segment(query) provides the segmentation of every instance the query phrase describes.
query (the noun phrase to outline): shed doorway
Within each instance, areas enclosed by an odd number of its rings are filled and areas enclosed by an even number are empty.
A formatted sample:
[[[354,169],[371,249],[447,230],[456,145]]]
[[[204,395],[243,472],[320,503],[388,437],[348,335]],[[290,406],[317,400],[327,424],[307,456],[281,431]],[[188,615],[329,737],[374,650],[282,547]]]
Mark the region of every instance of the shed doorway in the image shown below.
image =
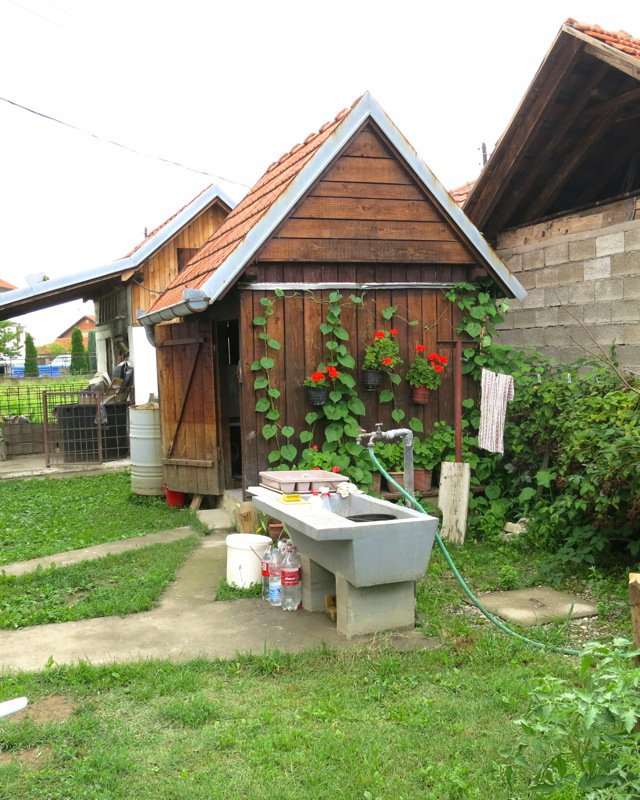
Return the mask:
[[[219,384],[219,392],[221,408],[221,424],[220,428],[225,467],[225,483],[228,488],[242,488],[242,461],[239,370],[240,354],[239,321],[235,319],[218,321],[216,330]]]

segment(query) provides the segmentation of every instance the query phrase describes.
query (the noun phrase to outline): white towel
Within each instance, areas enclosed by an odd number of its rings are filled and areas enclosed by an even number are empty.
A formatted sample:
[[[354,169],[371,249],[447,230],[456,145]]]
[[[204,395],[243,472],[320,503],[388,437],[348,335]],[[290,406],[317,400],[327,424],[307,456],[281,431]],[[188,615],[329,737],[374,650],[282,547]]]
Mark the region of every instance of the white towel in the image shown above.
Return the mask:
[[[481,379],[480,427],[479,425],[478,446],[493,453],[504,453],[503,436],[507,405],[514,398],[514,382],[512,376],[498,373],[483,369]]]

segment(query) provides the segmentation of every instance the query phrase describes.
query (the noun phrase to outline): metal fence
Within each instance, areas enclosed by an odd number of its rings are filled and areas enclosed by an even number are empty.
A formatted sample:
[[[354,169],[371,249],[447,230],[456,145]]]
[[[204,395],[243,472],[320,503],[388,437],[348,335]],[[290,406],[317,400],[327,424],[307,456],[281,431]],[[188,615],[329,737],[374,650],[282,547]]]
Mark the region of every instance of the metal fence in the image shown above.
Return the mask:
[[[16,382],[4,381],[0,382],[0,418],[4,419],[19,416],[26,417],[30,422],[43,423],[43,401],[42,396],[45,391],[77,392],[87,386],[88,380],[86,376],[82,376],[62,381],[56,381],[54,385],[42,380],[31,383],[24,381]]]
[[[103,404],[98,396],[88,392],[62,390],[57,387],[42,392],[42,407],[44,434],[44,449],[46,465],[51,466],[63,463],[98,463],[126,458],[129,454],[128,405],[124,404]]]

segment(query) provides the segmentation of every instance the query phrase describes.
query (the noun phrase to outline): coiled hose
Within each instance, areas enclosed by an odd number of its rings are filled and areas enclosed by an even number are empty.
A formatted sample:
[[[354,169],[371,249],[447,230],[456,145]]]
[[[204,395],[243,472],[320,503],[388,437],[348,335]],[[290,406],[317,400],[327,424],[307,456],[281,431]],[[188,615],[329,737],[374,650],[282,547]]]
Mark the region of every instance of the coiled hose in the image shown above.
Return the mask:
[[[582,656],[581,651],[572,648],[562,647],[538,641],[522,635],[512,630],[490,612],[473,593],[458,570],[439,533],[436,530],[435,537],[436,541],[449,566],[465,594],[486,618],[502,632],[538,649],[547,650],[565,655]],[[376,455],[372,446],[367,446],[369,456],[376,469],[384,476],[388,483],[394,486],[420,513],[427,513],[421,505],[416,498],[411,495],[390,476],[381,464]]]

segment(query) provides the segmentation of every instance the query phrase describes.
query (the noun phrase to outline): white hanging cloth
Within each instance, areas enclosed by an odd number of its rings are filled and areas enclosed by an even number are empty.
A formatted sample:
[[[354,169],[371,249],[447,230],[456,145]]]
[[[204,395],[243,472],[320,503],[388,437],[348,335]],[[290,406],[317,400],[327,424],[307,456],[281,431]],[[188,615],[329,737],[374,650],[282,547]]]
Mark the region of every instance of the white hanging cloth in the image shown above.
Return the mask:
[[[483,369],[481,379],[480,426],[479,425],[478,446],[493,453],[504,453],[503,441],[504,429],[507,405],[514,398],[514,382],[512,376],[498,373]]]

